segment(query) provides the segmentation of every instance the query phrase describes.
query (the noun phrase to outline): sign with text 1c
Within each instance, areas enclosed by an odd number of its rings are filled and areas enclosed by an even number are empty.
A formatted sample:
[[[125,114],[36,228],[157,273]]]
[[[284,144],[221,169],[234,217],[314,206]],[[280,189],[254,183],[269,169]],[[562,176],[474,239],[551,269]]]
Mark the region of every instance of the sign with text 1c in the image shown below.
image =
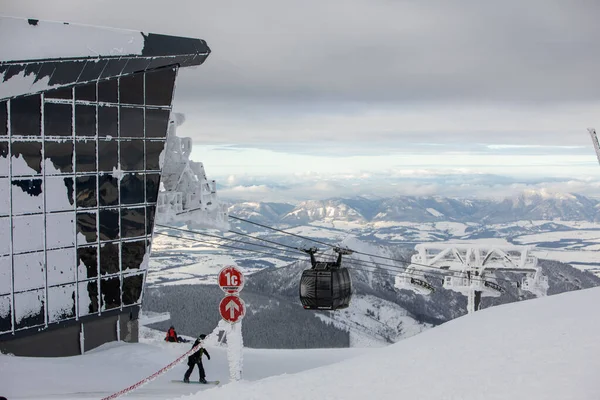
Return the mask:
[[[236,295],[229,295],[224,297],[221,301],[219,305],[219,310],[222,318],[226,321],[232,323],[236,323],[244,317],[245,313],[245,304],[243,300]]]
[[[218,275],[218,282],[219,286],[225,293],[229,294],[233,294],[237,293],[241,291],[244,285],[244,275],[237,267],[233,266],[227,266],[220,271]]]

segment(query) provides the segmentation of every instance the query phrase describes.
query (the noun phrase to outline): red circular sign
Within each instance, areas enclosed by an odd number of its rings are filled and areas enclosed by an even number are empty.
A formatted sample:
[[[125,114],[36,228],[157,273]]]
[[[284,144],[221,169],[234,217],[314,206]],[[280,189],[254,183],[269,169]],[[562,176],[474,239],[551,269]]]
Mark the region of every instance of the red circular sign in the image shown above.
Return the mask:
[[[229,295],[224,297],[221,301],[219,305],[219,310],[221,315],[224,320],[228,322],[233,323],[237,322],[243,318],[245,314],[245,304],[242,299],[235,295]]]
[[[218,275],[218,283],[220,287],[225,293],[232,294],[237,293],[243,289],[244,283],[244,275],[237,267],[233,266],[227,266],[220,271]]]

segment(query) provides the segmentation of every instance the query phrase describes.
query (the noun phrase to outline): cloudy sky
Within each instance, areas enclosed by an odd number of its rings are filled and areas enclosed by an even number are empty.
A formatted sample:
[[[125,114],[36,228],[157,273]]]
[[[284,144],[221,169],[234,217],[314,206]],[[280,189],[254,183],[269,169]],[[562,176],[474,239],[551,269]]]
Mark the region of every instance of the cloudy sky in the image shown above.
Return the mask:
[[[187,115],[179,134],[195,138],[194,159],[204,162],[209,177],[218,180],[225,196],[267,200],[296,199],[367,193],[380,196],[410,194],[501,196],[528,188],[573,191],[600,197],[600,171],[585,127],[600,126],[600,54],[598,50],[600,2],[596,0],[419,1],[367,0],[240,1],[218,0],[100,0],[1,1],[0,14],[84,23],[206,39],[213,52],[202,67],[179,72],[174,109]]]

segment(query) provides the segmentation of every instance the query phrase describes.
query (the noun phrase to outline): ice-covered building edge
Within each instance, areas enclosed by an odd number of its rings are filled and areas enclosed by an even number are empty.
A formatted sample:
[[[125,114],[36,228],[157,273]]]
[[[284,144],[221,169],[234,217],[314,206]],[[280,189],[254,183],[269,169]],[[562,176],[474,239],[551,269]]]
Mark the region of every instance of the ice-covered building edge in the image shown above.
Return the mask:
[[[211,51],[203,40],[44,21],[0,17],[0,35],[11,38],[0,43],[0,189],[0,229],[6,228],[8,249],[0,249],[0,350],[19,355],[53,356],[77,354],[111,340],[137,341],[137,321],[151,240],[158,185],[162,164],[159,159],[164,150],[174,85],[172,81],[167,97],[156,85],[174,80],[179,67],[201,65]],[[136,203],[143,216],[145,228],[135,242],[121,237],[123,217],[132,209],[121,207],[123,189],[144,198]],[[15,221],[34,217],[41,222],[43,249],[26,249],[19,254],[15,253],[14,238],[24,231],[20,227],[15,235]],[[81,282],[78,275],[95,269],[78,260],[79,245],[89,234],[78,216],[86,213],[93,216],[97,237],[85,246],[96,250],[96,275]],[[66,247],[48,248],[52,235],[45,232],[56,214],[71,224],[73,234]],[[59,273],[74,276],[71,282],[52,284],[49,254],[67,253],[71,248],[75,263]],[[29,111],[38,109],[39,131],[17,132],[19,102],[37,100]],[[47,190],[49,181],[65,181],[67,200],[59,213],[47,207],[48,199],[58,192]],[[118,234],[102,243],[101,213],[112,210],[117,216]],[[110,204],[113,208],[103,209],[100,180],[106,178],[116,182],[117,201]],[[22,188],[24,198],[39,196],[43,200],[16,216],[13,212],[13,192],[20,193]],[[116,141],[117,155],[116,166],[109,170],[101,170],[101,146]],[[140,244],[144,240],[145,253],[132,256],[137,265],[134,269],[124,268],[122,251],[130,243]],[[80,200],[77,183],[83,179],[93,180],[96,185],[86,193],[97,202],[79,212]],[[101,110],[116,111],[116,135],[100,134]],[[91,143],[95,149],[95,160],[82,172],[77,149],[80,143]],[[118,273],[102,271],[102,249],[115,244],[119,249],[110,269],[118,263]],[[52,136],[54,109],[70,109],[71,122],[59,121],[57,126],[71,125],[69,129]],[[114,283],[118,274],[119,295],[112,308],[105,307],[110,301],[102,291],[102,285],[112,279]],[[80,295],[84,291],[95,292],[97,309],[88,314],[80,313],[86,306]],[[24,305],[24,293],[31,298],[27,301],[40,307],[41,313],[21,312],[20,326],[16,325],[19,303]],[[47,149],[52,147],[70,148],[70,161],[57,161]],[[132,161],[121,146],[139,142],[143,155]],[[31,145],[38,146],[39,167],[29,154],[13,154],[13,150]],[[141,188],[130,190],[122,182],[123,176],[142,176]],[[136,131],[124,115],[131,113],[142,115],[142,129]],[[22,265],[15,257],[35,253],[38,259],[19,272]],[[113,101],[100,96],[114,81],[116,86],[116,96]],[[124,279],[137,278],[133,293],[124,293]],[[37,274],[38,282],[22,285],[14,280],[20,275],[26,281]],[[79,109],[92,110],[87,121],[78,122]],[[122,161],[138,167],[123,168]],[[80,131],[87,131],[85,137],[78,135]],[[142,83],[134,92],[135,82]],[[51,314],[52,302],[57,310]],[[124,174],[123,169],[136,171]],[[71,179],[71,190],[66,184]],[[149,92],[156,98],[149,99]]]

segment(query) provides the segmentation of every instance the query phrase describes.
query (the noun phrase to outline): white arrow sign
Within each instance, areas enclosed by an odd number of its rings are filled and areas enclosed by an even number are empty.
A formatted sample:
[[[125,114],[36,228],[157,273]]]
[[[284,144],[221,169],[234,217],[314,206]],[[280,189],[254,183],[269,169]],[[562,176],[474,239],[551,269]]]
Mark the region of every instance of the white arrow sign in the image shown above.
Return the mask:
[[[239,307],[235,301],[231,300],[225,307],[225,309],[229,311],[231,320],[232,319],[234,319],[237,311],[239,310]]]

